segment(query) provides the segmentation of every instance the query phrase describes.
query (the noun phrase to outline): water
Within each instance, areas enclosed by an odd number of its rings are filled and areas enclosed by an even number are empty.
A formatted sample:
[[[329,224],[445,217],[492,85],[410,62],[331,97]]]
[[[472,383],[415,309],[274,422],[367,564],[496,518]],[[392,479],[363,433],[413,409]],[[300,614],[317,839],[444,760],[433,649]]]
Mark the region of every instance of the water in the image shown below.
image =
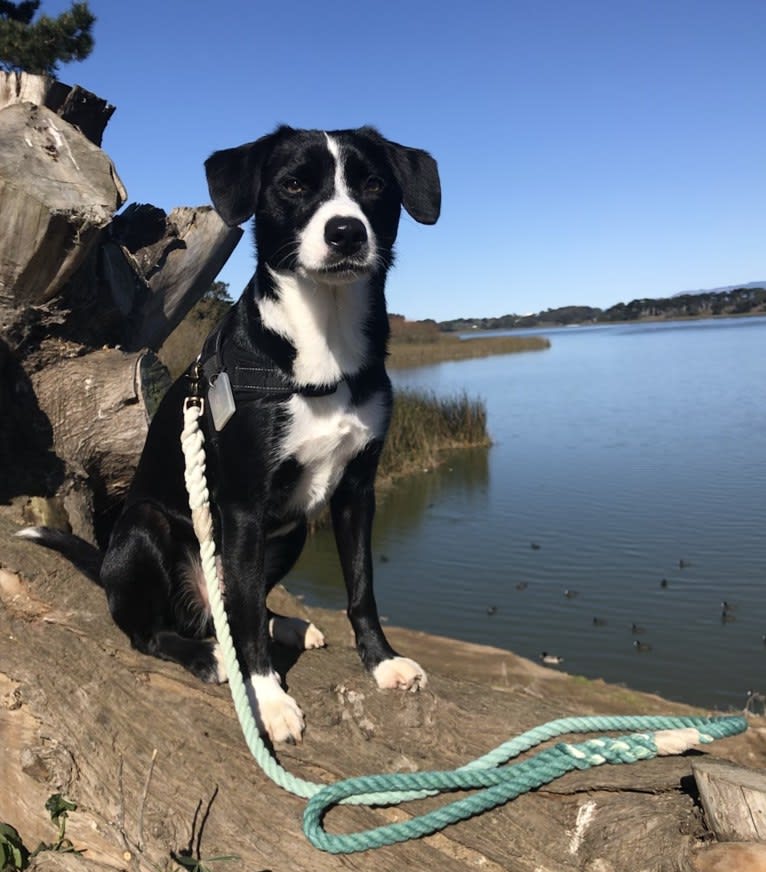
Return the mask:
[[[393,374],[397,385],[423,387],[448,394],[463,390],[486,401],[493,447],[487,451],[460,452],[446,466],[402,482],[380,500],[374,539],[376,592],[381,612],[391,623],[507,648],[534,659],[544,650],[564,656],[566,669],[707,707],[741,707],[748,689],[766,691],[766,542],[766,391],[766,318],[752,318],[570,328],[548,331],[553,346],[547,351],[444,364]],[[331,532],[313,537],[287,585],[312,603],[339,609],[346,604]],[[721,601],[730,603],[729,619],[722,620]],[[652,648],[639,653],[634,646],[636,639]]]

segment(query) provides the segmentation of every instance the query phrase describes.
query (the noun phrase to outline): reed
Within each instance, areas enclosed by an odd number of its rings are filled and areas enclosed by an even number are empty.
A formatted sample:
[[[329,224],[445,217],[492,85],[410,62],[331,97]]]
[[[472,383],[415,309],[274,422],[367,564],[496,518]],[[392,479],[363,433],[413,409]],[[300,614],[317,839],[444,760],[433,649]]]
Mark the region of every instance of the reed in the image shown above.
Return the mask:
[[[438,465],[442,452],[463,447],[488,446],[491,442],[487,429],[487,414],[484,402],[462,393],[447,397],[438,397],[433,392],[410,390],[397,390],[395,396],[391,422],[379,468],[379,479],[384,481]]]
[[[390,355],[387,362],[390,368],[405,368],[496,355],[545,350],[550,347],[550,340],[543,336],[503,336],[476,338],[465,340],[450,334],[439,334],[434,336],[414,338],[403,337],[394,332],[389,347]]]

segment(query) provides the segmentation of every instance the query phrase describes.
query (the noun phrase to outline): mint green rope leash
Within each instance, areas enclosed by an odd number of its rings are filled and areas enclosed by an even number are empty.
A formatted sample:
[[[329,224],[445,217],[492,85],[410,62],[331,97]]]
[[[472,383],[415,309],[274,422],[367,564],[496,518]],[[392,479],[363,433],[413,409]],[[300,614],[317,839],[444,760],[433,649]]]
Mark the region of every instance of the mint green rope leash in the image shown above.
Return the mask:
[[[184,406],[184,427],[181,440],[186,462],[186,484],[218,643],[223,657],[235,710],[248,748],[264,773],[280,787],[308,801],[304,814],[304,832],[314,847],[336,854],[367,850],[427,835],[505,803],[574,769],[585,769],[606,763],[630,763],[660,755],[681,753],[692,746],[741,733],[748,728],[744,716],[714,717],[595,716],[562,718],[531,729],[456,770],[362,776],[324,785],[297,778],[285,770],[271,755],[262,740],[239,665],[229,627],[215,560],[215,549],[205,473],[204,438],[198,424],[202,411],[201,400],[187,400]],[[323,830],[322,821],[329,808],[340,803],[363,805],[392,805],[441,793],[460,791],[479,791],[415,818],[355,833],[332,835]],[[501,764],[550,739],[572,732],[635,730],[643,731],[617,737],[598,737],[577,744],[559,743],[520,763],[500,768]]]

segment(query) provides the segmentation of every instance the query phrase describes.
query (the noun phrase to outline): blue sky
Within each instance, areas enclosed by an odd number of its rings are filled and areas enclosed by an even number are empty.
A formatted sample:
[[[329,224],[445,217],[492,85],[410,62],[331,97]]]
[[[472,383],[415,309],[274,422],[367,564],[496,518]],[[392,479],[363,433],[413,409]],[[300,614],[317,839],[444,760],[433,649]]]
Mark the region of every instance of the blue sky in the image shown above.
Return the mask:
[[[389,309],[412,318],[490,316],[575,304],[606,307],[620,301],[764,279],[766,95],[766,4],[761,0],[645,0],[550,0],[449,2],[430,0],[257,2],[182,0],[89,0],[96,17],[94,53],[87,61],[61,67],[60,79],[91,89],[118,106],[103,140],[133,200],[169,208],[209,202],[201,164],[211,151],[255,139],[281,122],[304,127],[335,128],[371,123],[392,139],[429,150],[439,162],[443,191],[442,219],[432,228],[403,217],[396,265],[388,284]],[[220,275],[237,297],[253,269],[249,232]],[[43,0],[42,11],[53,15],[70,5],[69,0]]]

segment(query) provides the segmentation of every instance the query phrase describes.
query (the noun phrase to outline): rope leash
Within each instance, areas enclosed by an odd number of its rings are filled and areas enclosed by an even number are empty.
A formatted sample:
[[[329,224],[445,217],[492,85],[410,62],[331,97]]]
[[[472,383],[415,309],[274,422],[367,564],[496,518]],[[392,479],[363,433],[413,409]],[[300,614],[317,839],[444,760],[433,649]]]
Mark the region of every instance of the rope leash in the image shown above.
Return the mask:
[[[280,787],[308,801],[304,814],[304,833],[315,848],[336,854],[357,852],[422,837],[503,804],[520,795],[548,783],[575,769],[586,769],[606,763],[631,763],[657,756],[679,754],[692,747],[746,731],[748,721],[742,716],[709,717],[611,716],[571,717],[552,721],[521,734],[457,770],[371,775],[351,778],[326,785],[305,780],[288,773],[269,752],[260,735],[233,644],[216,564],[213,528],[206,478],[204,436],[198,423],[203,411],[202,398],[191,396],[184,403],[181,443],[185,459],[185,478],[194,529],[200,544],[200,553],[216,635],[225,666],[235,710],[249,750],[266,775]],[[469,790],[478,792],[408,820],[350,834],[328,834],[321,825],[325,814],[336,803],[375,806],[393,805],[442,793]],[[640,731],[616,737],[603,736],[574,744],[561,742],[515,765],[501,765],[545,741],[570,733],[621,730]]]

